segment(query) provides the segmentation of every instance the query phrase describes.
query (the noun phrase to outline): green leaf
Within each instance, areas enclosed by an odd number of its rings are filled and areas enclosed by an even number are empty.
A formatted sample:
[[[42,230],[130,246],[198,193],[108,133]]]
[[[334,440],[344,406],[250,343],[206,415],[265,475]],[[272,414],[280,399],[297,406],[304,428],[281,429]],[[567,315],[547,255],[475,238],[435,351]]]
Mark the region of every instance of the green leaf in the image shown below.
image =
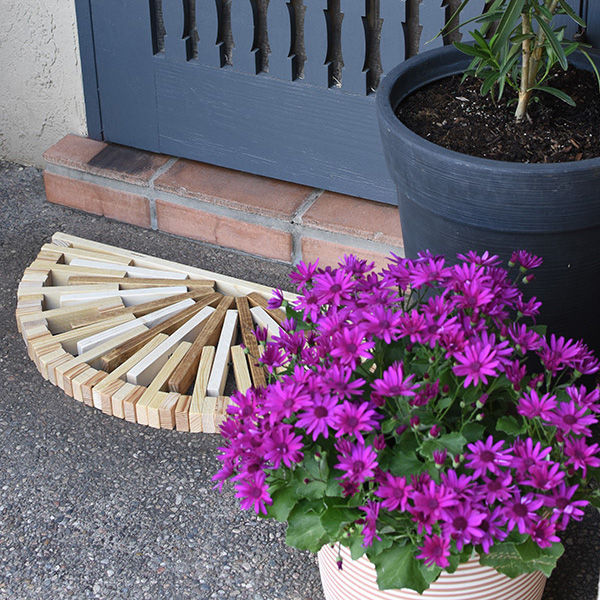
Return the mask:
[[[538,570],[542,571],[546,576],[550,576],[558,560],[565,550],[561,543],[557,543],[548,548],[539,548],[532,540],[528,539],[520,545],[505,542],[496,544],[490,548],[490,552],[486,555],[481,556],[480,560],[481,564],[490,566],[510,577],[514,578],[524,573],[528,573]]]
[[[417,457],[415,453],[403,452],[397,452],[394,456],[390,458],[389,465],[390,470],[394,476],[409,476],[413,474],[418,474],[422,472],[426,469],[426,465]]]
[[[448,434],[442,435],[437,438],[431,438],[424,441],[421,446],[421,451],[424,456],[431,457],[434,450],[441,450],[445,449],[452,455],[456,455],[461,454],[467,442],[466,438],[458,432],[453,432]]]
[[[532,89],[546,92],[558,98],[566,103],[571,106],[576,106],[576,104],[571,97],[566,94],[560,90],[549,86],[533,86]]]
[[[339,537],[346,525],[353,522],[360,517],[361,511],[354,509],[342,507],[330,506],[321,516],[321,522],[330,539],[335,539]]]
[[[550,27],[544,18],[541,18],[534,14],[534,17],[545,34],[548,42],[552,48],[561,66],[565,71],[568,67],[568,62],[563,49],[561,43],[556,34]]]
[[[510,0],[508,6],[504,9],[502,17],[498,25],[492,44],[492,50],[494,54],[497,54],[504,48],[513,32],[522,12],[525,0]]]
[[[520,435],[526,432],[527,428],[525,423],[520,417],[518,421],[514,416],[503,416],[498,419],[496,425],[496,429],[505,433],[515,436]]]
[[[293,508],[288,517],[288,525],[286,537],[286,544],[302,550],[308,550],[312,552],[317,552],[328,540],[326,531],[321,522],[321,515],[316,512],[309,503],[300,502]]]
[[[579,25],[584,28],[586,27],[586,23],[572,8],[567,1],[563,0],[559,0],[560,6],[563,11],[574,21]]]
[[[377,581],[380,589],[393,589],[408,588],[414,590],[418,593],[422,593],[438,575],[439,571],[425,569],[422,564],[414,557],[414,546],[410,544],[403,545],[395,544],[384,552],[376,556],[369,555],[370,560],[375,564],[377,571]]]
[[[286,521],[290,512],[298,500],[299,498],[293,489],[289,487],[284,487],[270,494],[273,501],[272,505],[267,506],[267,518],[273,518],[281,522]]]
[[[487,59],[489,56],[489,54],[478,47],[469,45],[459,42],[454,42],[454,46],[459,50],[465,54],[478,58],[483,59]]]
[[[485,427],[479,423],[475,422],[472,422],[465,425],[462,430],[462,433],[466,439],[468,443],[473,443],[482,438],[485,431]]]

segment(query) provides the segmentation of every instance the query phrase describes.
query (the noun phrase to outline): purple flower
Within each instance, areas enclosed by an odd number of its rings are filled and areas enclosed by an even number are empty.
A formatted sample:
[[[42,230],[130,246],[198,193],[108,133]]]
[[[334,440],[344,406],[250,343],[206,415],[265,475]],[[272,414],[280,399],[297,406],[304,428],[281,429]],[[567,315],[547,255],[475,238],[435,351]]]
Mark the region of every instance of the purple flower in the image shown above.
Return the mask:
[[[556,534],[557,527],[556,522],[550,519],[541,518],[533,526],[530,532],[531,537],[536,544],[541,548],[545,548],[550,547],[554,543],[560,542],[560,538]]]
[[[501,473],[501,467],[506,467],[510,462],[510,450],[502,450],[505,442],[501,440],[494,443],[493,437],[490,435],[485,442],[479,441],[468,445],[467,461],[466,466],[474,470],[473,477],[476,478],[483,474],[489,472],[497,475]]]
[[[559,371],[569,366],[572,367],[576,358],[580,355],[580,347],[572,340],[566,340],[561,336],[557,338],[553,333],[549,341],[544,339],[539,354],[545,368],[554,375]]]
[[[551,495],[544,498],[546,506],[553,509],[554,513],[560,521],[560,528],[564,530],[571,518],[578,521],[582,519],[584,515],[583,507],[587,506],[588,502],[583,500],[574,500],[572,499],[579,486],[575,485],[569,487],[563,482],[558,486],[551,491]]]
[[[413,384],[414,375],[412,374],[405,378],[403,373],[404,369],[402,362],[394,362],[383,374],[383,378],[375,380],[372,385],[375,392],[380,395],[389,397],[402,396],[414,396],[416,387],[417,389],[419,384]]]
[[[586,415],[587,407],[578,407],[572,399],[570,402],[561,402],[558,406],[549,416],[549,421],[565,434],[570,433],[577,435],[583,435],[587,437],[591,436],[591,431],[588,426],[597,423],[598,420],[592,415]]]
[[[565,472],[561,470],[561,464],[546,461],[540,464],[532,465],[523,480],[522,484],[531,486],[541,490],[551,490],[560,484],[563,480],[565,476]]]
[[[283,291],[280,289],[275,289],[272,291],[272,295],[269,299],[266,306],[270,309],[277,309],[281,307],[283,303],[284,299]]]
[[[354,286],[351,274],[340,270],[316,274],[313,278],[313,293],[317,296],[320,303],[337,305],[348,300],[351,296]]]
[[[265,409],[270,415],[270,422],[274,424],[278,421],[284,418],[289,418],[296,412],[310,404],[310,397],[305,391],[301,385],[292,384],[283,385],[281,381],[277,381],[268,387],[265,396]]]
[[[543,262],[542,258],[536,256],[525,250],[520,250],[513,253],[509,261],[509,265],[517,265],[525,270],[536,268],[540,266]]]
[[[377,427],[379,415],[371,406],[370,402],[364,402],[357,406],[347,400],[342,404],[335,407],[335,414],[334,427],[338,429],[334,437],[340,437],[346,435],[353,435],[361,441],[364,441],[362,433],[371,431]]]
[[[556,396],[547,393],[540,396],[536,390],[530,390],[518,400],[517,412],[529,419],[540,417],[545,420],[549,419],[553,411],[557,407]]]
[[[408,505],[409,496],[413,488],[407,481],[405,477],[400,477],[394,476],[387,471],[375,492],[376,497],[383,498],[381,506],[386,509],[392,511],[398,509],[405,511]]]
[[[542,507],[544,503],[542,498],[530,493],[523,496],[516,490],[512,499],[505,504],[505,514],[508,520],[508,529],[509,531],[517,527],[520,534],[530,533],[534,524],[537,520],[537,515],[536,511]]]
[[[349,444],[349,451],[343,452],[339,455],[339,462],[334,466],[342,472],[341,478],[347,480],[352,483],[362,483],[368,478],[373,477],[375,472],[374,470],[377,465],[377,454],[371,446],[365,446],[361,443]]]
[[[513,445],[513,456],[509,465],[516,470],[516,474],[521,477],[527,475],[531,467],[542,464],[551,451],[551,447],[542,448],[541,444],[538,440],[534,445],[532,438],[528,438],[524,441],[518,439]]]
[[[289,467],[302,460],[303,454],[301,450],[303,447],[302,437],[294,434],[293,428],[289,425],[285,424],[271,430],[265,441],[265,449],[266,447],[265,459],[273,464],[273,469],[278,469],[282,462],[285,466]]]
[[[600,466],[600,459],[598,456],[600,446],[596,443],[588,445],[584,439],[567,437],[565,440],[564,452],[567,457],[566,465],[572,465],[575,470],[581,470],[584,478],[586,475],[588,466],[594,468]]]
[[[478,539],[484,536],[483,530],[479,527],[485,516],[484,512],[479,512],[467,503],[459,503],[454,506],[444,511],[444,521],[441,527],[443,536],[448,537],[456,541],[457,550],[460,552],[465,544],[473,543],[476,544]]]
[[[596,387],[590,392],[588,392],[584,385],[578,386],[569,386],[566,391],[570,398],[575,402],[577,406],[584,407],[596,413],[600,412],[600,388]]]
[[[266,504],[272,504],[272,500],[268,493],[268,486],[265,482],[266,476],[264,472],[260,471],[255,473],[253,478],[245,479],[236,483],[235,487],[237,491],[235,497],[240,499],[240,505],[242,509],[247,510],[254,507],[256,514],[262,513],[267,515]]]
[[[322,381],[324,386],[331,394],[336,395],[340,400],[349,399],[353,396],[358,395],[362,395],[362,389],[365,384],[365,380],[361,378],[352,379],[354,373],[352,369],[348,367],[340,365],[334,365],[323,370],[322,375]]]
[[[408,508],[411,513],[421,519],[420,515],[433,520],[437,520],[441,517],[444,510],[455,504],[455,493],[444,485],[437,484],[432,480],[426,484],[414,489],[412,496],[414,506]]]
[[[485,344],[476,340],[465,347],[464,351],[456,353],[454,357],[458,364],[452,368],[455,375],[465,377],[463,385],[466,389],[470,384],[477,385],[481,381],[486,384],[488,383],[487,377],[497,375],[497,368],[501,362],[497,359],[495,349],[489,344]]]
[[[314,275],[317,269],[318,263],[318,259],[314,264],[301,262],[296,266],[295,270],[289,276],[291,280],[295,283],[299,290],[306,289],[307,285],[311,282]]]
[[[358,328],[351,328],[347,327],[334,335],[331,352],[331,356],[338,359],[342,365],[347,365],[354,369],[358,364],[362,358],[371,358],[370,352],[376,344],[372,341],[366,341],[364,338],[364,332]]]
[[[304,428],[308,434],[312,434],[312,439],[316,440],[319,435],[323,435],[326,439],[329,434],[329,427],[335,426],[335,409],[337,402],[335,398],[329,395],[321,395],[314,398],[312,403],[308,404],[299,415],[296,425],[299,428]]]
[[[450,541],[435,534],[430,536],[425,537],[423,545],[418,548],[422,551],[415,557],[423,560],[425,565],[429,567],[435,565],[442,568],[448,567],[450,563],[448,559],[450,555]]]
[[[360,508],[365,511],[365,523],[362,531],[364,539],[362,545],[364,547],[372,546],[374,540],[376,539],[380,541],[381,537],[377,535],[377,531],[376,527],[380,506],[376,501],[369,500],[366,506],[361,506]]]
[[[502,503],[511,497],[514,488],[512,475],[508,472],[498,474],[494,479],[487,476],[483,476],[483,492],[485,495],[485,499],[488,505],[492,505],[496,503]]]

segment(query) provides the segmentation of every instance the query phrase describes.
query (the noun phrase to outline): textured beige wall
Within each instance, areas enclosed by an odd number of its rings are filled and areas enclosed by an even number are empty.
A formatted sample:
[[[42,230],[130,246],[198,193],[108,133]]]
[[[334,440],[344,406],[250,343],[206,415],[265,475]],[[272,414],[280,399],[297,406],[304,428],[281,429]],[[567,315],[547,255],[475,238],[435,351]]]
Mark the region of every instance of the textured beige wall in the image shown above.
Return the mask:
[[[74,0],[34,0],[28,3],[21,0],[0,0],[0,157],[27,165],[43,166],[43,152],[68,133],[86,134],[85,113],[75,15]]]

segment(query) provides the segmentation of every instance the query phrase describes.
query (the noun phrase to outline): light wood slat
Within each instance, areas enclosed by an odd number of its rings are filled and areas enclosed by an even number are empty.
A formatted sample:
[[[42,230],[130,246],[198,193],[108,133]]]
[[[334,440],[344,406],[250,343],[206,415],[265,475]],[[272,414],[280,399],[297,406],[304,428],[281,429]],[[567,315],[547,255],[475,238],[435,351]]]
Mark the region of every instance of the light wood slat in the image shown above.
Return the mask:
[[[217,346],[214,360],[207,386],[207,396],[222,396],[224,391],[229,368],[229,364],[231,356],[231,347],[235,340],[237,329],[238,314],[236,310],[228,310],[223,325],[220,337]]]
[[[278,335],[280,330],[279,324],[272,318],[267,314],[265,310],[258,306],[250,309],[254,322],[259,326],[267,329],[267,337],[270,341],[274,335]]]
[[[174,429],[176,424],[176,417],[175,412],[178,404],[181,398],[181,395],[176,393],[168,393],[158,409],[159,421],[160,428],[165,429]]]
[[[116,348],[102,357],[102,369],[109,372],[126,360],[158,333],[166,333],[170,335],[180,327],[193,316],[204,308],[218,302],[222,296],[217,293],[202,297],[194,306],[184,310],[171,318],[141,335]]]
[[[57,286],[68,285],[69,277],[77,275],[90,275],[90,269],[85,267],[79,267],[62,264],[53,264],[49,266],[46,265],[47,261],[34,261],[30,268],[39,270],[46,269],[50,276],[51,285]],[[94,275],[98,276],[115,277],[122,277],[126,274],[124,270],[106,269],[94,269]]]
[[[85,250],[48,243],[43,245],[40,253],[47,253],[58,254],[62,257],[64,264],[70,264],[71,260],[75,258],[80,258],[104,262],[117,263],[122,266],[131,264],[132,259],[123,257]]]
[[[167,407],[167,411],[170,407],[174,410],[180,397],[178,393],[159,391],[155,395],[147,407],[148,419],[148,426],[158,429],[161,428],[161,420],[160,413],[161,407]]]
[[[182,280],[188,278],[187,274],[183,273],[163,270],[138,267],[128,265],[124,267],[126,273],[126,277],[134,278],[161,279]],[[87,267],[93,269],[106,269],[108,268],[117,270],[121,267],[118,264],[110,263],[105,264],[101,262],[77,258],[72,260],[70,264],[74,266]]]
[[[46,286],[35,291],[42,296],[43,304],[43,310],[47,310],[60,308],[60,300],[61,296],[73,293],[77,293],[99,291],[115,291],[119,289],[118,283],[110,283],[98,282],[97,284],[89,285]],[[21,294],[20,298],[28,298],[28,294]]]
[[[132,330],[124,333],[108,341],[77,357],[73,357],[69,362],[54,368],[56,384],[68,394],[70,393],[70,385],[66,375],[69,369],[83,363],[89,364],[92,366],[100,367],[100,358],[110,350],[122,343],[138,336],[143,332],[147,331],[147,327],[140,326]],[[48,375],[50,380],[52,376],[49,369]]]
[[[133,306],[127,307],[122,306],[109,311],[105,311],[101,314],[81,317],[72,319],[71,323],[74,328],[83,326],[114,316],[122,314],[133,314],[136,318],[189,298],[196,301],[208,295],[203,292],[204,291],[192,291],[158,300]]]
[[[175,409],[175,422],[177,431],[183,431],[188,432],[190,431],[189,422],[189,409],[191,397],[188,395],[181,395]]]
[[[112,415],[118,418],[125,419],[124,404],[126,402],[133,398],[134,400],[142,395],[145,390],[143,386],[138,386],[125,382],[124,385],[111,396],[111,405]]]
[[[223,322],[227,311],[234,301],[233,297],[225,296],[220,301],[215,311],[208,320],[205,326],[199,334],[186,355],[172,375],[169,380],[169,390],[176,392],[183,393],[187,392],[193,381],[200,359],[202,348],[207,345],[214,345],[218,341]]]
[[[186,286],[179,286],[177,287],[144,288],[129,290],[102,291],[94,292],[88,292],[76,294],[68,294],[62,297],[60,301],[62,307],[74,306],[104,298],[120,297],[126,306],[144,303],[187,292]]]
[[[205,293],[209,293],[214,291],[215,284],[214,280],[200,280],[186,279],[182,280],[168,279],[130,278],[97,277],[90,275],[88,276],[77,276],[69,278],[69,285],[73,286],[80,285],[98,285],[103,283],[118,284],[118,289],[134,289],[144,287],[163,287],[184,286],[191,290],[203,291]]]
[[[159,391],[166,391],[167,382],[174,369],[175,369],[191,346],[190,342],[181,342],[156,376],[148,386],[145,391],[136,404],[136,414],[137,422],[144,425],[148,425],[148,407],[152,402],[155,394]]]
[[[158,373],[178,345],[184,341],[191,344],[204,327],[214,310],[212,307],[204,307],[201,311],[188,320],[175,331],[162,343],[135,367],[127,372],[127,381],[141,385],[148,385]]]
[[[279,309],[268,309],[268,300],[261,295],[256,293],[252,293],[248,295],[249,303],[254,307],[259,307],[263,308],[268,315],[272,318],[280,325],[286,319],[286,315],[284,311]]]
[[[237,345],[231,348],[231,352],[234,374],[237,390],[244,394],[252,385],[252,382],[244,349],[241,346]]]
[[[255,387],[264,387],[266,384],[264,369],[256,362],[260,355],[258,344],[253,332],[254,330],[254,325],[247,298],[236,298],[236,306],[239,314],[240,328],[244,345],[248,351],[248,362],[253,383]]]
[[[234,296],[245,296],[255,290],[269,298],[273,291],[269,287],[198,268],[128,250],[88,240],[60,232],[56,232],[52,238],[54,243],[63,243],[73,247],[122,256],[133,259],[134,266],[147,266],[151,268],[161,267],[170,270],[186,273],[191,279],[215,279],[217,290],[222,293]],[[295,298],[294,294],[284,293],[285,298],[291,300]]]
[[[189,427],[191,432],[202,432],[202,405],[206,394],[209,377],[215,356],[216,351],[214,346],[205,346],[202,351],[190,404],[189,411]]]
[[[138,325],[144,325],[150,328],[158,325],[177,313],[194,304],[193,300],[189,299],[181,302],[164,308],[149,314],[134,319],[132,315],[125,315],[116,318],[124,319],[128,317],[132,320],[123,325],[110,327],[110,323],[96,324],[88,327],[99,327],[104,326],[100,332],[85,338],[81,339],[77,342],[76,349],[78,354],[82,353],[127,330]]]
[[[121,378],[125,377],[126,373],[137,364],[168,337],[166,334],[158,334],[120,366],[109,374],[105,380],[94,389],[93,394],[94,406],[101,409],[108,414],[112,414],[112,395],[117,389],[109,393],[108,387],[121,381],[121,388],[125,381]]]

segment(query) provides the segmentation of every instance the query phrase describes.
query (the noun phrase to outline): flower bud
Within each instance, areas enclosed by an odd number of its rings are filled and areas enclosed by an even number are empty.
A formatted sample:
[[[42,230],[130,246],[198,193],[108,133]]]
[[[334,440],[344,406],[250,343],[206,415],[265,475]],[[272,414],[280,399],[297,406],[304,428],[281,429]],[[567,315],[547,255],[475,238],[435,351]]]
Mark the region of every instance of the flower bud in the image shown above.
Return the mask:
[[[433,453],[433,457],[436,467],[441,467],[445,463],[447,456],[447,451],[445,448],[442,450],[434,450]]]
[[[443,395],[447,395],[448,394],[450,390],[450,386],[448,384],[444,384],[441,391]]]
[[[379,434],[375,436],[375,438],[373,444],[376,450],[382,450],[386,447],[385,438],[383,434]]]
[[[429,435],[433,438],[435,438],[439,436],[440,430],[439,426],[436,424],[432,426],[429,432]]]
[[[413,430],[417,430],[419,427],[420,423],[420,419],[418,415],[415,415],[410,418],[410,425]]]
[[[395,431],[395,432],[397,435],[401,435],[407,430],[407,426],[405,425],[400,425]]]
[[[481,421],[484,419],[485,415],[484,413],[480,413],[476,415],[475,420],[480,422]]]
[[[490,396],[486,393],[485,393],[477,400],[476,405],[476,407],[480,409],[481,408],[485,405],[489,397]]]

